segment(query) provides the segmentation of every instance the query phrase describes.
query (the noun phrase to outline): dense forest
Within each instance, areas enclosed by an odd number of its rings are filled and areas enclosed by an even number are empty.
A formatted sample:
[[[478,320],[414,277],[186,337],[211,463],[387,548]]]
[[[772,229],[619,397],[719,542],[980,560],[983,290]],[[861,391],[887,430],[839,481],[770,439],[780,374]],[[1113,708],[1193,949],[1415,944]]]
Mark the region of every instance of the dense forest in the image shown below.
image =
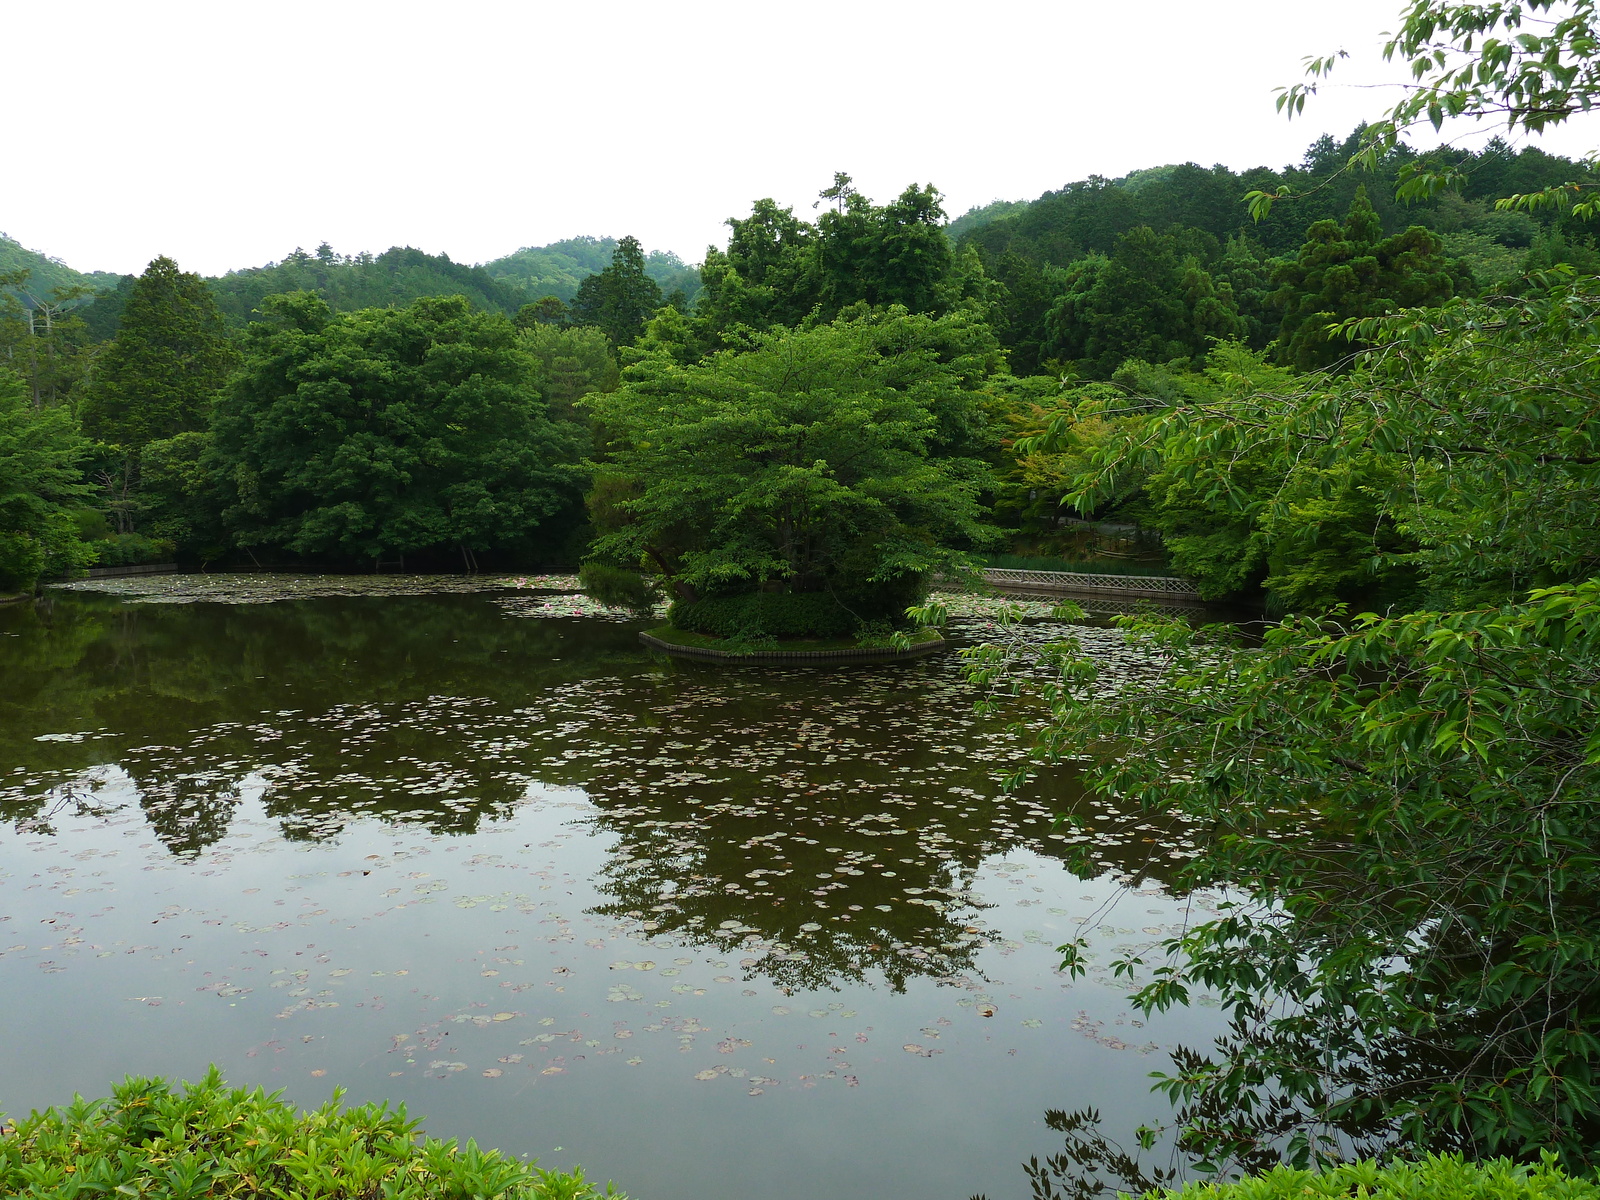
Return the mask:
[[[1409,150],[1404,131],[1493,110],[1527,135],[1600,102],[1595,5],[1530,33],[1506,6],[1415,2],[1392,49],[1424,83],[1345,141],[1323,138],[1285,170],[1169,165],[976,209],[951,223],[932,184],[875,202],[838,173],[806,215],[762,198],[706,253],[696,275],[633,240],[569,242],[471,268],[403,249],[346,259],[327,249],[209,281],[164,258],[110,288],[12,257],[0,309],[0,590],[19,592],[88,566],[172,558],[196,566],[304,565],[390,569],[582,564],[594,593],[641,606],[666,593],[678,628],[750,644],[791,636],[901,637],[942,615],[926,590],[997,552],[1156,567],[1268,614],[1250,638],[1146,614],[1123,623],[1165,668],[1133,687],[1106,687],[1070,638],[1044,652],[1040,756],[1068,760],[1087,788],[1184,815],[1207,833],[1183,868],[1185,886],[1228,885],[1223,912],[1116,974],[1146,972],[1134,1002],[1148,1010],[1215,996],[1233,1031],[1166,1077],[1180,1147],[1207,1164],[1323,1161],[1398,1146],[1600,1165],[1600,946],[1593,920],[1600,879],[1600,206],[1591,167],[1497,140],[1478,152]],[[1000,640],[968,654],[975,680],[1016,691],[1015,663],[1041,654]]]
[[[1210,598],[1260,598],[1279,609],[1416,594],[1415,539],[1350,481],[1338,520],[1278,517],[1194,494],[1177,463],[1123,474],[1086,504],[1076,472],[1125,432],[1115,420],[1079,422],[1069,448],[1044,449],[1035,435],[1066,412],[1119,395],[1166,403],[1214,397],[1225,375],[1274,386],[1342,365],[1369,343],[1330,328],[1402,309],[1536,291],[1551,268],[1600,271],[1593,222],[1568,210],[1496,207],[1496,198],[1591,178],[1587,165],[1493,140],[1481,152],[1393,150],[1365,173],[1346,168],[1366,131],[1319,138],[1294,167],[1241,172],[1185,163],[1070,184],[1031,201],[997,201],[949,222],[931,185],[875,205],[840,174],[822,193],[814,221],[762,199],[695,268],[629,239],[576,238],[471,267],[406,247],[345,257],[328,246],[204,281],[161,259],[142,277],[82,274],[4,239],[0,336],[13,421],[51,427],[60,484],[48,502],[21,486],[9,489],[19,549],[9,585],[83,566],[172,557],[191,562],[535,562],[576,560],[590,539],[622,545],[587,515],[580,496],[612,487],[596,437],[656,360],[712,365],[775,331],[862,320],[902,308],[988,341],[959,458],[982,519],[960,536],[929,539],[959,551],[1017,552],[1105,566],[1130,558],[1191,577]],[[319,330],[434,328],[443,298],[457,297],[473,354],[501,338],[524,420],[550,420],[570,432],[545,475],[565,489],[510,518],[467,526],[425,518],[397,523],[398,499],[378,500],[372,472],[357,472],[332,501],[239,493],[251,455],[230,415],[258,359],[314,311],[293,295],[317,297]],[[424,430],[373,416],[368,430],[341,429],[393,474],[395,498],[421,493],[400,463]],[[1421,164],[1457,171],[1460,186],[1418,200],[1397,199],[1397,183]],[[295,522],[327,507],[353,514],[339,535],[310,535]],[[1246,195],[1283,188],[1299,197],[1253,219]],[[487,435],[454,463],[470,479],[497,443]],[[254,503],[305,511],[269,525],[244,517]],[[1230,481],[1266,495],[1283,481],[1240,469]],[[249,489],[286,487],[286,476],[250,476]]]

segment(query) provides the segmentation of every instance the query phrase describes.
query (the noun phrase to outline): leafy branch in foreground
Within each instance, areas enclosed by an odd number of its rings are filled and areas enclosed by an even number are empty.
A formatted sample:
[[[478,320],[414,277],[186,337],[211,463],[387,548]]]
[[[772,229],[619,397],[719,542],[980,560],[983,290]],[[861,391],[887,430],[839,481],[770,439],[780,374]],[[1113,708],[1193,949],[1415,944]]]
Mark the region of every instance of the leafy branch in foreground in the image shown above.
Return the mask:
[[[1250,497],[1267,523],[1306,494],[1296,481],[1374,458],[1387,468],[1368,477],[1380,509],[1419,540],[1411,560],[1435,606],[1407,613],[1290,617],[1249,646],[1155,617],[1125,620],[1129,637],[1150,647],[1165,670],[1120,691],[1098,686],[1095,662],[1065,645],[1041,697],[1051,710],[1039,750],[1046,759],[1085,759],[1084,782],[1099,794],[1181,815],[1212,832],[1183,883],[1227,886],[1221,914],[1168,943],[1138,997],[1148,1011],[1188,1002],[1197,988],[1217,995],[1234,1026],[1209,1054],[1185,1053],[1161,1085],[1178,1104],[1182,1147],[1220,1168],[1280,1153],[1304,1163],[1402,1144],[1528,1158],[1549,1150],[1573,1170],[1600,1166],[1600,695],[1600,365],[1593,354],[1600,303],[1587,283],[1512,303],[1460,305],[1362,322],[1357,332],[1378,344],[1349,375],[1281,395],[1246,390],[1207,404],[1186,402],[1127,421],[1122,444],[1102,443],[1081,491],[1112,486],[1117,472],[1182,464],[1202,488],[1228,489],[1228,464],[1244,453],[1274,455],[1282,482],[1276,495]],[[970,667],[981,682],[1005,678],[1000,651],[978,650]]]
[[[608,1184],[603,1193],[581,1175],[543,1170],[468,1143],[422,1138],[403,1109],[374,1104],[341,1110],[338,1091],[327,1105],[307,1114],[261,1090],[229,1089],[214,1066],[201,1081],[176,1090],[162,1079],[131,1078],[115,1086],[109,1099],[84,1100],[30,1115],[0,1136],[0,1190],[10,1197],[58,1200],[109,1195],[161,1196],[167,1199],[317,1197],[326,1200],[593,1200],[618,1196]]]
[[[1412,0],[1403,11],[1401,26],[1383,46],[1384,60],[1403,62],[1411,77],[1402,97],[1366,129],[1349,166],[1370,169],[1399,148],[1410,132],[1426,127],[1438,132],[1449,120],[1502,120],[1508,132],[1536,134],[1593,109],[1600,98],[1600,44],[1596,0],[1490,0],[1462,3],[1441,0]],[[1600,201],[1593,184],[1575,181],[1499,201],[1503,208],[1563,207],[1584,220],[1600,213]],[[1435,167],[1421,160],[1403,166],[1397,193],[1401,199],[1424,199],[1463,182],[1457,169]],[[1307,59],[1308,81],[1280,90],[1276,107],[1292,118],[1299,114],[1345,53]],[[1286,186],[1273,193],[1253,191],[1246,198],[1253,217],[1265,217],[1275,200],[1291,194]]]
[[[1219,645],[1216,638],[1163,618],[1124,618],[1130,639],[1157,644],[1170,665],[1159,680],[1119,694],[1096,688],[1093,663],[1071,654],[1042,694],[1052,713],[1041,751],[1049,758],[1093,756],[1084,778],[1093,791],[1162,812],[1176,809],[1214,832],[1186,873],[1187,886],[1229,885],[1219,916],[1172,940],[1137,1000],[1147,1012],[1187,1002],[1195,987],[1217,994],[1236,1027],[1212,1057],[1192,1056],[1159,1085],[1187,1110],[1183,1147],[1215,1163],[1249,1161],[1274,1148],[1299,1161],[1337,1159],[1353,1134],[1480,1154],[1555,1151],[1569,1167],[1591,1169],[1600,1158],[1600,935],[1591,917],[1600,898],[1600,581],[1537,592],[1525,603],[1465,612],[1282,622],[1256,648]]]

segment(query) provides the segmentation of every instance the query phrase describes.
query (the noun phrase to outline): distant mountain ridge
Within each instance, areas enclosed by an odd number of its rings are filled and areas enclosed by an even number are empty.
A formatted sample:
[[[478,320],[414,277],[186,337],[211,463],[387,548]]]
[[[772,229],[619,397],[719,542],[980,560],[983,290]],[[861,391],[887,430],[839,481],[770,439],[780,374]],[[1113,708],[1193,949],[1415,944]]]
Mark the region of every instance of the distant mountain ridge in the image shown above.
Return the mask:
[[[514,315],[522,305],[552,294],[570,302],[583,279],[608,267],[618,239],[585,236],[522,249],[484,264],[470,265],[410,247],[392,247],[380,254],[340,255],[325,243],[312,253],[298,248],[279,261],[206,278],[227,321],[238,326],[249,322],[265,296],[301,290],[315,291],[337,310],[403,305],[423,296],[462,294],[482,309]],[[97,297],[79,310],[97,339],[114,335],[132,277],[108,272],[81,272],[0,233],[0,272],[21,269],[30,271],[26,292],[42,299],[61,287],[89,287]],[[697,266],[686,265],[675,253],[657,250],[647,255],[646,270],[668,296],[679,290],[691,301],[701,289]]]
[[[0,232],[0,275],[21,269],[29,272],[26,291],[43,299],[48,297],[54,291],[74,286],[85,286],[97,291],[116,286],[120,276],[109,272],[79,272],[58,259],[27,248],[7,234]]]
[[[482,309],[513,315],[522,305],[538,298],[491,276],[483,267],[458,264],[444,254],[435,255],[410,247],[393,247],[380,254],[339,255],[325,243],[312,254],[298,248],[279,262],[234,271],[206,280],[226,318],[233,324],[247,324],[267,296],[297,291],[315,291],[337,311],[406,304],[420,297],[461,294]]]
[[[610,264],[618,239],[582,236],[537,247],[525,247],[513,253],[481,265],[494,278],[529,291],[536,297],[555,295],[565,301],[571,301],[585,276],[598,273]],[[701,288],[698,267],[685,264],[674,252],[657,250],[647,253],[645,269],[667,296],[680,289],[691,302]]]

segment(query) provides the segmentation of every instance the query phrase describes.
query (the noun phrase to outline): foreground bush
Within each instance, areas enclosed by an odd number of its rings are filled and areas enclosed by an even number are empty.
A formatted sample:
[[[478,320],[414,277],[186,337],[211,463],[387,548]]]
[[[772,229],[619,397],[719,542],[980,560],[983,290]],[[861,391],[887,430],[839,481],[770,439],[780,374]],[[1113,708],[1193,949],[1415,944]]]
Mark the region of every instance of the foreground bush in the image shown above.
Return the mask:
[[[1320,1200],[1324,1198],[1364,1196],[1372,1200],[1595,1200],[1600,1197],[1600,1185],[1568,1175],[1547,1159],[1540,1165],[1518,1164],[1504,1158],[1470,1163],[1452,1154],[1380,1167],[1369,1161],[1345,1164],[1320,1173],[1281,1167],[1228,1184],[1194,1183],[1175,1191],[1156,1190],[1146,1194],[1146,1200],[1159,1197],[1163,1200]]]
[[[260,1090],[229,1089],[214,1067],[203,1080],[176,1091],[164,1080],[131,1078],[114,1087],[110,1099],[84,1100],[29,1116],[0,1139],[0,1195],[56,1200],[124,1195],[193,1200],[204,1197],[267,1197],[311,1200],[582,1200],[602,1194],[581,1175],[541,1170],[474,1145],[420,1138],[404,1109],[371,1104],[342,1111],[336,1098],[308,1114]]]

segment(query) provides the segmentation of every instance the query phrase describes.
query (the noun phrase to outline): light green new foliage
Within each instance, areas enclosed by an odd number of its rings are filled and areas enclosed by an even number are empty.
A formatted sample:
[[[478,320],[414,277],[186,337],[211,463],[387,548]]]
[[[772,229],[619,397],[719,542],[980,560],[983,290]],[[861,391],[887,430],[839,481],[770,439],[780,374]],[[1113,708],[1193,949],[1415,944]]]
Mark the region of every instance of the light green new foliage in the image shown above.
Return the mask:
[[[584,401],[609,440],[592,509],[603,534],[595,553],[630,566],[642,561],[671,580],[679,596],[754,589],[762,583],[801,592],[881,586],[922,576],[955,558],[946,545],[983,538],[978,496],[987,474],[976,456],[987,435],[976,389],[998,363],[992,334],[961,314],[935,319],[897,309],[797,330],[782,329],[751,337],[747,349],[720,352],[687,367],[665,350],[631,364],[618,391]]]
[[[1600,98],[1600,9],[1595,0],[1409,0],[1403,6],[1400,24],[1383,47],[1384,59],[1404,64],[1412,79],[1399,98],[1378,120],[1365,125],[1350,165],[1371,170],[1390,160],[1414,133],[1436,134],[1452,121],[1503,123],[1508,134],[1539,134],[1593,109]],[[1410,158],[1399,173],[1398,197],[1407,200],[1426,198],[1467,182],[1463,170],[1425,155]],[[1592,181],[1573,181],[1500,200],[1503,207],[1533,209],[1561,206],[1586,219],[1600,211],[1600,198]],[[1299,115],[1346,54],[1342,52],[1306,59],[1308,81],[1279,90],[1278,109],[1292,118]],[[1294,194],[1286,184],[1273,192],[1255,191],[1247,195],[1253,215],[1266,217],[1276,199]]]
[[[1130,691],[1100,687],[1096,663],[1069,640],[1052,651],[1060,676],[1040,694],[1050,713],[1042,757],[1080,760],[1088,789],[1159,815],[1178,810],[1207,833],[1180,886],[1225,886],[1217,915],[1114,969],[1143,977],[1135,1002],[1147,1012],[1213,995],[1234,1023],[1209,1051],[1179,1049],[1162,1085],[1178,1105],[1179,1145],[1219,1169],[1255,1168],[1282,1151],[1300,1165],[1401,1144],[1482,1154],[1556,1152],[1571,1170],[1600,1165],[1600,939],[1593,920],[1600,878],[1600,581],[1538,592],[1523,602],[1467,611],[1289,620],[1268,629],[1259,648],[1235,644],[1227,633],[1158,618],[1126,619],[1129,636],[1167,669]],[[967,652],[979,682],[1003,685],[1016,649],[1000,643]],[[1082,970],[1084,946],[1065,945],[1067,968]],[[1088,876],[1103,869],[1086,857],[1069,865]]]
[[[1177,568],[1221,595],[1254,571],[1270,571],[1266,585],[1301,612],[1325,608],[1343,590],[1361,585],[1386,603],[1412,590],[1430,604],[1501,602],[1532,586],[1582,580],[1600,570],[1600,365],[1591,348],[1600,336],[1600,292],[1593,281],[1550,276],[1542,292],[1517,301],[1470,302],[1347,323],[1350,336],[1376,345],[1346,377],[1275,378],[1252,371],[1214,371],[1168,403],[1119,421],[1091,450],[1067,498],[1089,510],[1141,475],[1150,496],[1149,522],[1166,536]],[[1071,440],[1074,422],[1117,414],[1115,402],[1096,401],[1057,416],[1051,433],[1035,441],[1042,448]]]
[[[63,408],[33,409],[22,380],[0,367],[0,592],[32,590],[40,573],[68,571],[92,562],[92,552],[79,540],[72,510],[83,505],[93,490],[83,482],[79,465],[87,448],[69,412]]]
[[[343,1110],[338,1090],[325,1106],[306,1113],[260,1090],[229,1089],[214,1066],[200,1082],[175,1088],[159,1078],[127,1078],[108,1099],[84,1100],[30,1115],[0,1140],[0,1189],[7,1196],[37,1200],[74,1200],[123,1195],[156,1196],[169,1200],[234,1197],[244,1200],[574,1200],[619,1196],[608,1183],[603,1193],[581,1175],[542,1170],[475,1145],[422,1137],[403,1109],[375,1103]]]
[[[1402,553],[1369,539],[1368,552],[1416,575],[1425,610],[1295,617],[1267,630],[1258,646],[1152,619],[1129,626],[1170,668],[1129,693],[1096,691],[1094,663],[1069,644],[1060,649],[1044,756],[1089,759],[1083,781],[1095,792],[1182,814],[1209,832],[1183,882],[1233,888],[1219,915],[1170,942],[1137,1000],[1151,1010],[1186,1001],[1198,990],[1219,998],[1235,1024],[1210,1052],[1181,1051],[1163,1085],[1179,1104],[1180,1144],[1214,1163],[1255,1165],[1281,1147],[1305,1162],[1393,1144],[1525,1157],[1550,1149],[1571,1169],[1600,1167],[1600,770],[1600,374],[1600,300],[1589,280],[1504,304],[1468,303],[1365,322],[1352,332],[1377,346],[1354,372],[1296,388],[1184,402],[1130,423],[1125,441],[1099,443],[1088,491],[1143,463],[1247,515],[1269,543],[1326,520],[1358,473],[1369,510],[1415,541]],[[1009,672],[1004,648],[974,654],[978,677],[996,683]],[[1312,541],[1283,570],[1326,574]],[[1359,547],[1325,539],[1335,558],[1354,560]],[[1238,478],[1233,468],[1249,460],[1272,469]]]
[[[1455,1155],[1428,1156],[1416,1162],[1398,1161],[1382,1166],[1366,1161],[1341,1165],[1319,1173],[1281,1166],[1228,1184],[1194,1183],[1181,1189],[1148,1192],[1146,1200],[1339,1200],[1354,1195],[1377,1200],[1593,1200],[1600,1195],[1600,1187],[1591,1181],[1573,1178],[1547,1161],[1534,1165],[1498,1159],[1472,1164]]]

